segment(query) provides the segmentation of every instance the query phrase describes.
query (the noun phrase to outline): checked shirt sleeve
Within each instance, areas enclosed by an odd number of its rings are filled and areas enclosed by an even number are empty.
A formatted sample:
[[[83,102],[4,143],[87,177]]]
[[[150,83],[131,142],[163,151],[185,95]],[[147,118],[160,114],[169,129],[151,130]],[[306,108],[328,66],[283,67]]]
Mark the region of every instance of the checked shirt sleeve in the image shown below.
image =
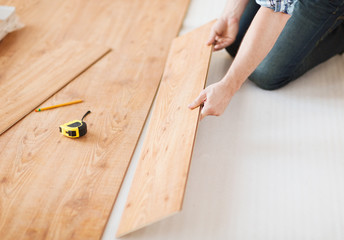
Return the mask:
[[[291,15],[293,11],[295,3],[298,1],[296,0],[256,0],[257,4],[258,4],[264,7],[267,7],[275,11],[276,12],[282,12]]]

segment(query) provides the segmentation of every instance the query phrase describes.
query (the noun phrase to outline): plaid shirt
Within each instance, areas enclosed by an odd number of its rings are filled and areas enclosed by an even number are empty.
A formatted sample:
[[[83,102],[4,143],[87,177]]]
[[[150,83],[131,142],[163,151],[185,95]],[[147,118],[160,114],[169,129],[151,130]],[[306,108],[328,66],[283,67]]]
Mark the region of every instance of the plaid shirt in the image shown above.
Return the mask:
[[[298,1],[296,0],[256,0],[257,4],[261,5],[261,6],[270,8],[272,9],[276,12],[282,12],[291,15],[293,11],[295,3]]]

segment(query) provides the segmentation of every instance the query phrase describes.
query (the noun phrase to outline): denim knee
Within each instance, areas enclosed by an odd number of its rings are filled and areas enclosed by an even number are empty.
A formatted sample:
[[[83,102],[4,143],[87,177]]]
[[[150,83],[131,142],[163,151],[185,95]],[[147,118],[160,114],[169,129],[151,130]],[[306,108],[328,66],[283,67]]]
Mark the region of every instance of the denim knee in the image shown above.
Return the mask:
[[[277,72],[272,69],[262,68],[263,67],[258,67],[249,77],[249,79],[262,89],[267,90],[275,90],[280,88],[288,84],[292,79],[292,77],[287,75],[283,76],[280,76],[280,72]]]

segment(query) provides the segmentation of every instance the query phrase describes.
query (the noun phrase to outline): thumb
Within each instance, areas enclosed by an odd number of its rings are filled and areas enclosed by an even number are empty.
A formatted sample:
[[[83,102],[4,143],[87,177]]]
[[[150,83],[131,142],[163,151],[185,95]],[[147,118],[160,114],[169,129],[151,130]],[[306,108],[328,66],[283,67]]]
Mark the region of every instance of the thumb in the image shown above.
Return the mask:
[[[196,99],[188,106],[190,109],[194,109],[202,104],[206,99],[206,94],[203,90]]]
[[[207,43],[207,45],[210,45],[215,44],[216,40],[216,36],[222,32],[221,29],[219,20],[215,22],[212,27],[210,33],[209,39]]]
[[[215,30],[212,29],[208,40],[207,43],[207,45],[211,45],[215,43],[215,40],[216,34]]]

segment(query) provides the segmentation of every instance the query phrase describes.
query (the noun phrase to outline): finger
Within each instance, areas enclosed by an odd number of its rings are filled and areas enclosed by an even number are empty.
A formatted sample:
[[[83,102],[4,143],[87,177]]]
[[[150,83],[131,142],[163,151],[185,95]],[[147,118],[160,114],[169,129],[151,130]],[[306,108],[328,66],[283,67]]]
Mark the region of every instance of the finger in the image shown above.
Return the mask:
[[[217,39],[216,37],[216,44],[219,43],[223,43],[225,40],[222,38],[218,37]]]
[[[223,47],[220,47],[220,44],[216,44],[213,49],[215,50],[213,51],[218,51],[223,49]]]
[[[208,108],[206,104],[205,104],[201,111],[200,117],[200,121],[201,120],[205,117],[209,115],[210,109]]]
[[[214,47],[214,51],[217,51],[222,49],[228,46],[229,46],[229,44],[225,42],[218,43],[218,41]]]
[[[202,91],[198,97],[188,106],[190,109],[194,109],[202,104],[206,99],[206,95],[204,91]]]

